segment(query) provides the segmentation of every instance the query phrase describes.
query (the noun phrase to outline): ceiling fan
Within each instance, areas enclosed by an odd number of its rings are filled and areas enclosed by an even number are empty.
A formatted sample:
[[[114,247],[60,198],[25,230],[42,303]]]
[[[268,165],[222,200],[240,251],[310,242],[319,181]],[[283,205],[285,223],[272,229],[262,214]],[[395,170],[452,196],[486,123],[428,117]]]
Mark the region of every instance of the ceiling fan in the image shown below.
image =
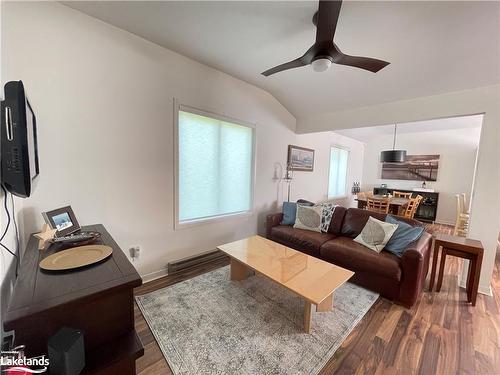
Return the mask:
[[[312,65],[313,70],[317,72],[325,71],[330,67],[332,63],[351,66],[367,70],[376,73],[390,63],[388,62],[372,58],[346,55],[342,53],[333,41],[342,3],[342,0],[338,1],[320,0],[318,10],[314,15],[312,20],[313,24],[317,27],[315,43],[307,50],[303,56],[265,71],[261,75],[268,76],[286,70],[300,67],[308,65]]]

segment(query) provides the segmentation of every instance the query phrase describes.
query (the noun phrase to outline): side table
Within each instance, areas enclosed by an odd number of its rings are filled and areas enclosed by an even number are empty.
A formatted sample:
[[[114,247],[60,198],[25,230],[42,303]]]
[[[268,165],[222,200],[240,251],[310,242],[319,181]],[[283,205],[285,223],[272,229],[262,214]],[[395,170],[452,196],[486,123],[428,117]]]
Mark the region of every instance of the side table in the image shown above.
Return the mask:
[[[434,284],[437,265],[438,252],[441,248],[441,259],[436,290],[438,293],[441,289],[446,256],[454,256],[469,260],[469,264],[466,288],[468,301],[475,307],[478,290],[482,261],[484,250],[481,242],[478,240],[444,234],[438,234],[435,239],[432,266],[429,290],[432,291]]]

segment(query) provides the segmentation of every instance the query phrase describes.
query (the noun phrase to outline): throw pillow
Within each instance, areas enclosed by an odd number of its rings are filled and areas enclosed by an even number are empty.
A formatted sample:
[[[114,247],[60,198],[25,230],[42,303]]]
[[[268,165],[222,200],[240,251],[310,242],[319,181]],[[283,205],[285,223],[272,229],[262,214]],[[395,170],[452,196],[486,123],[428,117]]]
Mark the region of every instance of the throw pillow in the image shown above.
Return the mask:
[[[313,206],[316,204],[312,202],[304,199],[299,199],[298,201],[297,199],[297,204],[303,205],[306,206]]]
[[[396,230],[398,226],[397,224],[392,224],[381,221],[370,216],[366,224],[361,232],[354,240],[354,241],[363,245],[377,252],[382,251],[387,243],[393,235]]]
[[[296,220],[296,218],[297,204],[293,202],[283,202],[283,209],[282,207],[283,218],[281,222],[281,225],[294,225]]]
[[[323,211],[321,219],[321,230],[323,233],[327,233],[332,219],[335,208],[337,205],[333,203],[321,203],[316,206],[320,206],[323,207]]]
[[[321,219],[322,215],[323,207],[319,206],[309,206],[297,205],[296,219],[295,223],[293,227],[295,228],[308,230],[317,232],[321,232]]]
[[[418,240],[422,235],[424,231],[424,227],[414,227],[402,221],[398,220],[391,215],[387,215],[385,220],[387,223],[396,224],[399,226],[389,241],[386,245],[384,249],[393,253],[399,257],[401,257],[410,244]]]

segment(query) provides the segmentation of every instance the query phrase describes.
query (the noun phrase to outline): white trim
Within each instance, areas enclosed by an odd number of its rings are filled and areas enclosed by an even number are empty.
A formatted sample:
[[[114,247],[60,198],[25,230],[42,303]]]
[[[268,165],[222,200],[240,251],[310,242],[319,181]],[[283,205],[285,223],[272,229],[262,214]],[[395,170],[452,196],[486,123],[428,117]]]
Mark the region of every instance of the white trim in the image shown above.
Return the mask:
[[[188,220],[182,222],[176,221],[175,225],[175,229],[178,230],[185,229],[202,225],[210,223],[214,223],[231,219],[236,218],[234,217],[240,218],[249,217],[254,214],[253,207],[251,207],[251,210],[224,214],[208,217],[196,219]],[[178,220],[177,216],[175,220]]]
[[[236,217],[247,217],[253,215],[255,211],[255,195],[256,173],[256,160],[257,156],[256,151],[257,129],[256,124],[208,111],[199,109],[186,105],[180,103],[178,99],[174,98],[174,173],[174,177],[173,181],[174,185],[174,230],[182,229],[219,221],[233,219]],[[178,140],[179,132],[179,111],[187,112],[223,121],[250,128],[252,131],[252,154],[251,177],[250,210],[246,211],[230,213],[180,222],[179,219],[179,189],[178,185],[179,179],[179,144]]]
[[[478,293],[492,297],[493,295],[491,287],[491,285],[487,285],[487,286],[479,284],[478,289]],[[460,275],[457,275],[457,282],[460,288],[466,288],[466,281],[462,280],[462,279]]]
[[[343,146],[336,144],[331,144],[330,146],[329,159],[328,178],[327,187],[327,199],[332,200],[337,200],[346,199],[349,197],[348,193],[349,183],[348,178],[350,174],[351,154],[351,149],[345,146]],[[346,183],[345,189],[345,193],[344,195],[336,196],[330,196],[329,193],[329,187],[331,168],[331,156],[332,148],[335,148],[347,151],[348,154],[347,163],[345,183]]]
[[[166,268],[164,269],[163,269],[146,274],[142,275],[140,275],[142,279],[143,283],[143,284],[160,278],[168,275],[168,272]]]

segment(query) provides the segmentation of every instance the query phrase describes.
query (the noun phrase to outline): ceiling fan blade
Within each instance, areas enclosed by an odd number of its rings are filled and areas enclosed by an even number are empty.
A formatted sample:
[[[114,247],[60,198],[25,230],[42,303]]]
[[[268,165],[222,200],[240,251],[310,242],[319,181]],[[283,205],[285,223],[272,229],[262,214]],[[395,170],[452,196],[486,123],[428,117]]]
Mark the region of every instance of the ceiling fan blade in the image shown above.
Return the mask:
[[[319,5],[317,16],[317,22],[316,43],[332,42],[333,41],[336,28],[341,8],[342,0],[338,1],[320,0]]]
[[[333,56],[333,63],[344,65],[356,67],[376,73],[391,63],[385,61],[372,58],[356,56],[346,55],[339,51],[337,51]]]
[[[282,71],[300,67],[307,65],[309,64],[304,62],[303,62],[302,57],[277,66],[267,70],[261,73],[261,74],[265,76],[269,76],[271,75]]]
[[[300,67],[305,66],[311,64],[312,61],[319,47],[315,44],[308,49],[304,55],[296,59],[267,70],[261,74],[265,76],[269,76],[276,73],[286,70]]]

